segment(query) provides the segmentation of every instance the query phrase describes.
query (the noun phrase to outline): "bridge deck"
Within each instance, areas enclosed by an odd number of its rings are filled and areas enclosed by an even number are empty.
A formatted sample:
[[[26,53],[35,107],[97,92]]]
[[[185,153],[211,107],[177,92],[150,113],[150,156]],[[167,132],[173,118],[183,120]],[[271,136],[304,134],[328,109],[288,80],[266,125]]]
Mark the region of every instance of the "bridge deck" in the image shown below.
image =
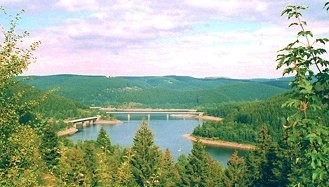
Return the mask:
[[[76,123],[86,121],[95,120],[99,117],[89,117],[87,118],[82,118],[70,121],[68,122],[72,123]]]
[[[194,114],[199,115],[204,113],[201,112],[170,112],[158,111],[160,112],[154,111],[130,111],[132,112],[125,111],[121,112],[115,111],[117,112],[108,112],[106,113],[113,114]]]

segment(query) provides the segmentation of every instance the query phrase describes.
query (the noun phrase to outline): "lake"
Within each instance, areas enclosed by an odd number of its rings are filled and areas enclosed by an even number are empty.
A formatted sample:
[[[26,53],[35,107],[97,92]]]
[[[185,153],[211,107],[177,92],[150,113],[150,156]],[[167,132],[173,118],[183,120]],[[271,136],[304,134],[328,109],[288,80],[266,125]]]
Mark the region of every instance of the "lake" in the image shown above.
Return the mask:
[[[197,125],[202,124],[202,121],[194,119],[184,119],[174,118],[169,120],[156,118],[158,119],[152,119],[149,121],[145,121],[149,124],[149,128],[153,131],[155,140],[155,144],[160,147],[160,149],[164,150],[168,147],[172,155],[176,160],[180,154],[189,154],[192,148],[192,142],[182,136],[185,134],[190,134]],[[84,140],[96,140],[99,132],[102,126],[106,130],[110,137],[112,145],[117,144],[121,146],[126,147],[131,146],[133,142],[133,138],[142,121],[141,119],[134,119],[129,121],[125,120],[123,124],[113,125],[96,125],[89,127],[83,128],[79,128],[79,132],[69,137],[71,139],[76,143],[79,139]],[[234,151],[233,149],[214,147],[207,146],[206,149],[208,153],[212,156],[212,158],[220,162],[225,166],[227,161]],[[243,154],[245,152],[238,151]]]

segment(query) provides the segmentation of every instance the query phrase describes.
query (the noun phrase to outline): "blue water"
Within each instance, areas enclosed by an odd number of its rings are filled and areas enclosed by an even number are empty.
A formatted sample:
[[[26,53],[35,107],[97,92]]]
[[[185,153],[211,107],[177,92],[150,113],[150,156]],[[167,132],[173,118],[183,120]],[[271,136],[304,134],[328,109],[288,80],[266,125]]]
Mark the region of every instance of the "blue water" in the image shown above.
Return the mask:
[[[190,134],[197,125],[202,124],[202,121],[197,120],[193,119],[172,119],[168,120],[158,119],[153,119],[149,121],[145,121],[149,124],[149,128],[153,131],[155,140],[155,144],[160,147],[160,149],[164,150],[168,147],[172,155],[176,160],[180,154],[189,154],[192,148],[192,142],[182,136],[185,134]],[[96,140],[99,132],[102,126],[106,130],[110,137],[112,144],[119,144],[120,146],[127,147],[133,145],[133,138],[137,130],[142,122],[142,120],[133,120],[129,121],[125,121],[123,124],[113,125],[97,125],[89,127],[83,128],[79,128],[79,132],[69,137],[75,142],[78,140]],[[233,149],[213,147],[206,147],[207,152],[212,156],[212,158],[220,162],[225,166],[227,161],[234,151]]]

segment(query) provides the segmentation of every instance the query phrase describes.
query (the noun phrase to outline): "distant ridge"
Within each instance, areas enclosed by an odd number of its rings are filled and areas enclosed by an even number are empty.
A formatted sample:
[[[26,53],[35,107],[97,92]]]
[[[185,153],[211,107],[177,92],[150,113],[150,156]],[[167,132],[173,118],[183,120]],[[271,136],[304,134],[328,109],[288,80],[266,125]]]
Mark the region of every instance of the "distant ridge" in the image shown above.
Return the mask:
[[[28,78],[27,80],[23,80],[23,82],[42,90],[48,90],[54,88],[58,88],[57,94],[74,100],[86,105],[97,106],[120,106],[125,105],[129,107],[150,107],[169,108],[173,107],[177,108],[188,108],[207,105],[211,105],[236,101],[248,101],[267,98],[280,93],[287,91],[289,79],[243,79],[245,80],[219,77],[196,78],[188,76],[177,76],[173,75],[163,76],[127,76],[109,77],[98,75],[82,75],[63,74],[59,75],[39,76],[21,76],[20,78]]]
[[[204,77],[204,79],[230,79],[232,78],[226,77]]]
[[[17,77],[40,77],[59,76],[76,76],[95,77],[102,77],[121,78],[143,78],[156,77],[160,77],[183,78],[203,79],[223,79],[242,80],[258,81],[267,80],[279,80],[283,81],[287,80],[291,81],[295,77],[287,77],[267,78],[246,78],[248,79],[240,78],[235,78],[219,76],[200,77],[196,77],[183,75],[167,75],[159,76],[155,75],[139,76],[129,76],[121,75],[117,76],[105,75],[91,75],[77,74],[73,74],[67,73],[69,74],[60,74],[40,75],[22,75]]]

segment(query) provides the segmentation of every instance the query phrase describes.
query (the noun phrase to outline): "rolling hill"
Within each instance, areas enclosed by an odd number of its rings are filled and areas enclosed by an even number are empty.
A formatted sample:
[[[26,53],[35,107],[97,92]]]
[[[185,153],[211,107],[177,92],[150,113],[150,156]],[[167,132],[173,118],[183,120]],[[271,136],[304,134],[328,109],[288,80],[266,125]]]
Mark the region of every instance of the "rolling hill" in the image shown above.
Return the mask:
[[[22,83],[19,83],[6,90],[6,94],[11,95],[14,93],[22,93],[22,98],[18,102],[22,104],[29,101],[34,100],[41,103],[37,103],[35,107],[33,107],[33,111],[37,112],[42,113],[44,117],[56,119],[65,119],[71,117],[82,116],[81,110],[89,109],[84,105],[70,99],[66,98],[62,96],[59,96],[51,92],[46,92]]]
[[[69,98],[86,105],[95,106],[106,106],[110,105],[116,107],[120,106],[129,107],[160,107],[164,108],[177,107],[185,108],[212,105],[237,101],[250,101],[267,98],[280,93],[287,91],[289,79],[254,79],[246,80],[222,78],[196,78],[185,76],[165,76],[161,77],[157,76],[141,77],[116,77],[94,76],[72,75],[53,75],[49,76],[25,76],[23,82],[42,90],[58,89],[57,94],[64,97]]]

